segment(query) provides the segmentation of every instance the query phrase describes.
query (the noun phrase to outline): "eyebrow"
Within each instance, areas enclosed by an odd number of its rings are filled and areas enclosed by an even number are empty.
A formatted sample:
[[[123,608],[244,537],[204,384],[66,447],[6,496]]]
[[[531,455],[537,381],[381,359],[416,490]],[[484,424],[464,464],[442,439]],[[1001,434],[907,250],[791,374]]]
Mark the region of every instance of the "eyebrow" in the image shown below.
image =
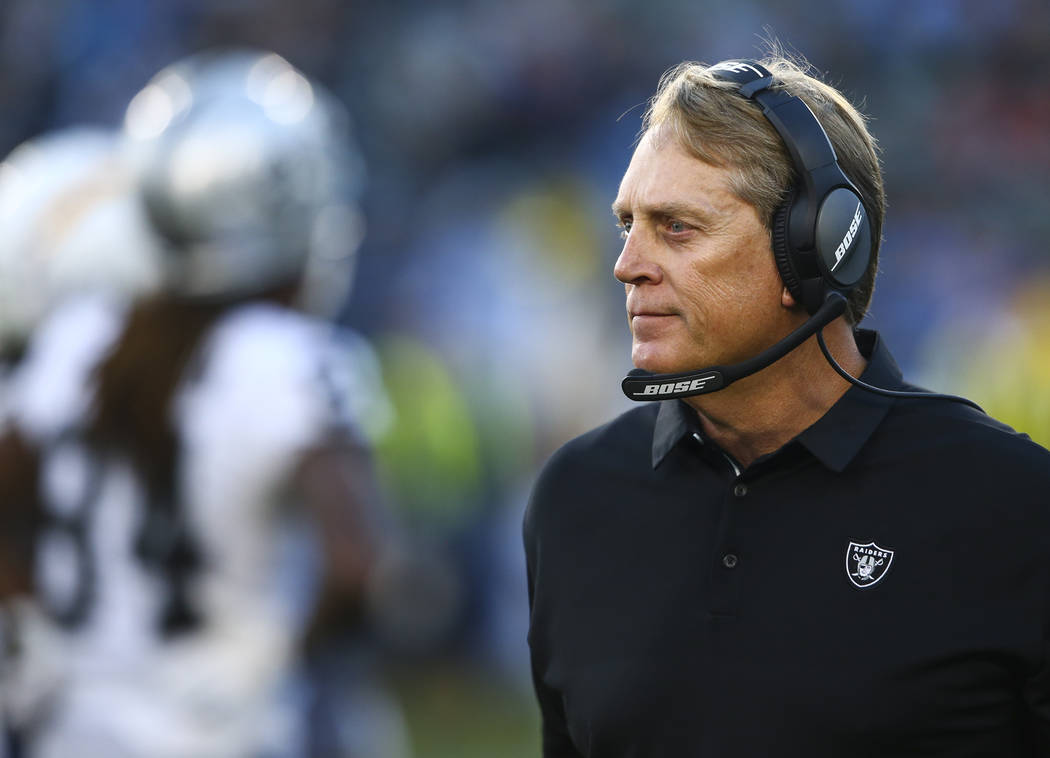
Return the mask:
[[[709,223],[719,214],[715,208],[705,209],[692,204],[672,201],[641,207],[638,211],[643,215],[661,218],[679,218],[698,221],[704,223]],[[628,215],[634,215],[629,212],[626,206],[614,201],[611,207],[613,214],[618,218]]]

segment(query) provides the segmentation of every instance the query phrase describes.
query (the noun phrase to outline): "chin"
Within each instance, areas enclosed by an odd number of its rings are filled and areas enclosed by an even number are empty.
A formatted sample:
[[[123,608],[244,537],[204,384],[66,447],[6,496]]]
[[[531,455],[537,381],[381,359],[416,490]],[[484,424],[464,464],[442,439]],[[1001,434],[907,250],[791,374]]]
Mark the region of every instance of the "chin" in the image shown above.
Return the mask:
[[[632,351],[632,362],[635,367],[652,373],[676,373],[693,370],[701,367],[686,363],[681,360],[680,354],[674,351],[650,345],[635,345]]]

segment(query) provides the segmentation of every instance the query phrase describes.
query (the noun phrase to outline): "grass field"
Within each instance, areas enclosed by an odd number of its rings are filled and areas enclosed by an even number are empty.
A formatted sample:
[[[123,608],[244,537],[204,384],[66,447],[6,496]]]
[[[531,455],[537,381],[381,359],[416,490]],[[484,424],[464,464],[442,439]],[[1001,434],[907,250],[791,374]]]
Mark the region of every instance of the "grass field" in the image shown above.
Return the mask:
[[[538,710],[531,693],[497,679],[485,672],[446,664],[427,664],[424,671],[395,673],[392,679],[393,687],[400,697],[408,723],[415,758],[539,758],[540,751]]]

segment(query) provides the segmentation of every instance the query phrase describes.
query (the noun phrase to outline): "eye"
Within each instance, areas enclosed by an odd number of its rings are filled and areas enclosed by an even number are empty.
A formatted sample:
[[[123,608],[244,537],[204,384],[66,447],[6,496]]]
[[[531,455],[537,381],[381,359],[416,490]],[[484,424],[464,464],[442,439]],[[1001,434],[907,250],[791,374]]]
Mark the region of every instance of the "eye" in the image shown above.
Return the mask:
[[[629,219],[622,219],[617,223],[617,227],[620,229],[620,236],[622,239],[626,239],[630,232],[633,225],[633,221]]]
[[[668,222],[667,226],[669,231],[673,234],[679,234],[687,231],[689,227],[685,223],[680,221],[675,221],[673,220]]]

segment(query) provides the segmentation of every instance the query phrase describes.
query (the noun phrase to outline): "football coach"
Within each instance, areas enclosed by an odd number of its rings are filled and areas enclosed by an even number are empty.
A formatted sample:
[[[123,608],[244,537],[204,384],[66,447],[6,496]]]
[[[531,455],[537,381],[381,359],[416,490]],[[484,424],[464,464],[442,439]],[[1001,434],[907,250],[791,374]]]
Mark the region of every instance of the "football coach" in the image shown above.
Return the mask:
[[[863,117],[842,95],[794,62],[774,54],[760,61],[728,61],[712,66],[684,63],[665,74],[643,120],[643,130],[613,205],[624,243],[613,273],[624,285],[635,369],[622,381],[623,391],[640,405],[557,450],[537,479],[524,522],[530,605],[529,642],[546,758],[721,758],[911,756],[954,758],[1030,758],[1050,755],[1050,453],[962,398],[928,392],[906,383],[879,334],[859,328],[873,290],[885,204],[879,158]]]

